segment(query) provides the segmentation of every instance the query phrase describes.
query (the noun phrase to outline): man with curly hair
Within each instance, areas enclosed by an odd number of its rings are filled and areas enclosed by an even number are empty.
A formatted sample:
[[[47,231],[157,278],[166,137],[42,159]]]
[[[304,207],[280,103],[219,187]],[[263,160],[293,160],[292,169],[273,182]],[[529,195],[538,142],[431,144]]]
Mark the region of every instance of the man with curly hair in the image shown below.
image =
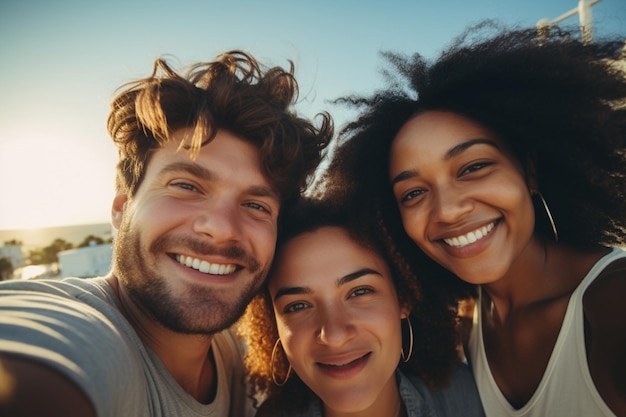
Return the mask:
[[[250,413],[243,382],[241,348],[228,329],[239,317],[264,280],[272,260],[281,210],[297,198],[320,160],[333,132],[331,117],[323,113],[319,127],[291,111],[298,92],[292,69],[263,68],[254,58],[239,50],[220,55],[214,62],[196,64],[183,76],[159,59],[150,77],[128,84],[113,101],[107,129],[119,150],[115,196],[112,207],[112,222],[116,229],[112,270],[107,277],[4,283],[0,290],[0,364],[4,372],[0,414],[15,416],[189,416],[193,415],[242,416]]]

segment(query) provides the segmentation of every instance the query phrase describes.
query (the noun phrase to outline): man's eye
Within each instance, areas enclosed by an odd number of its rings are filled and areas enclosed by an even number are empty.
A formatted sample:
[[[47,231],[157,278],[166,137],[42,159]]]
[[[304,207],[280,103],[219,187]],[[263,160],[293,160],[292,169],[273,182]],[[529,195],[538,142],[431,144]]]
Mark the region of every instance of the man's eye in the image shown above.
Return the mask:
[[[260,204],[251,202],[253,203],[246,203],[246,206],[256,210],[268,212],[270,211],[264,206]]]
[[[196,191],[197,189],[198,188],[193,185],[188,183],[182,182],[177,182],[172,184],[173,186],[186,190],[192,191]]]

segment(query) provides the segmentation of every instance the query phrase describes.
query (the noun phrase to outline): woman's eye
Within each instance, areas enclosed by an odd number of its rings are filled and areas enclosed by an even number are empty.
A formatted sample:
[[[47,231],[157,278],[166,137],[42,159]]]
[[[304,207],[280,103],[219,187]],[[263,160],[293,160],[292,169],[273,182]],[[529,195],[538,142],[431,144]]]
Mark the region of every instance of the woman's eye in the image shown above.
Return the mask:
[[[492,163],[490,162],[480,162],[478,163],[474,163],[469,165],[462,170],[460,175],[462,176],[463,175],[472,173],[480,170],[488,166],[492,165]]]
[[[303,302],[295,302],[288,305],[283,309],[284,313],[291,313],[299,311],[307,308],[308,306],[309,305]]]
[[[359,287],[350,293],[349,297],[356,297],[372,293],[374,292],[372,288],[366,287]]]
[[[402,202],[406,202],[414,199],[420,196],[424,193],[424,190],[420,189],[415,189],[417,190],[412,190],[402,196],[401,201]]]

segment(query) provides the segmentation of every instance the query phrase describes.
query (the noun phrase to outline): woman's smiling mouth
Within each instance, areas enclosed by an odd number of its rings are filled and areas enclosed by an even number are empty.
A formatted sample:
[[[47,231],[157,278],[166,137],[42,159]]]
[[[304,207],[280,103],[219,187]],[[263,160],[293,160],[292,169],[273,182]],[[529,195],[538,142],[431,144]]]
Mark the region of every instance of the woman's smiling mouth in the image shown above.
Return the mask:
[[[463,235],[451,238],[442,239],[447,245],[458,248],[464,247],[473,243],[483,238],[492,231],[495,226],[496,222],[494,221],[487,225]]]
[[[371,356],[371,352],[369,352],[364,355],[346,363],[338,364],[327,363],[317,362],[317,366],[325,373],[331,376],[336,377],[348,377],[353,375],[359,372],[366,364]]]

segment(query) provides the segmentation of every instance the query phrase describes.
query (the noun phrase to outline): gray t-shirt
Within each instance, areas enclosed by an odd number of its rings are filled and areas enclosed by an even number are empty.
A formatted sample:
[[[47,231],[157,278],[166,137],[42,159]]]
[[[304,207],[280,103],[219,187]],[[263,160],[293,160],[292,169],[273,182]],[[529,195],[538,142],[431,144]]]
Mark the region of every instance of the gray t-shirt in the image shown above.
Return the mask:
[[[217,390],[215,399],[210,405],[199,403],[174,380],[155,353],[145,346],[119,310],[117,300],[109,283],[102,277],[85,279],[67,278],[62,280],[10,281],[0,283],[0,352],[28,358],[45,364],[61,372],[83,389],[94,405],[98,417],[140,416],[160,417],[211,416],[219,417],[252,415],[253,411],[245,391],[242,347],[230,331],[220,332],[213,337],[212,350],[217,370]]]

